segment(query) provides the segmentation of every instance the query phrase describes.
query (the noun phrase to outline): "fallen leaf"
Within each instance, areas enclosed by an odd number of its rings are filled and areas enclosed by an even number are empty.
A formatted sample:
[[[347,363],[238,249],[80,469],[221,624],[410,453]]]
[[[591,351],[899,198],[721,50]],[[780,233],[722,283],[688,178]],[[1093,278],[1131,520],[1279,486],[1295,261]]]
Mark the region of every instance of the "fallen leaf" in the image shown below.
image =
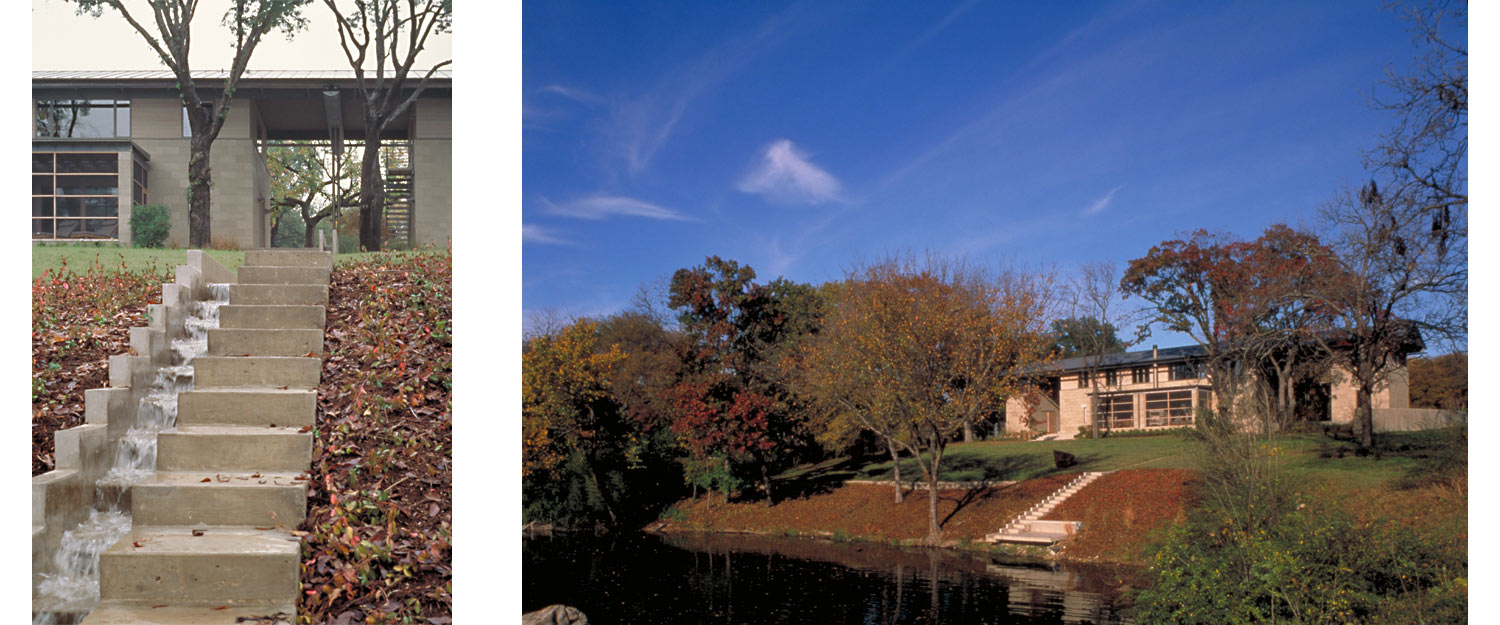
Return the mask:
[[[204,530],[198,529],[194,529],[196,530],[192,530],[192,536],[203,536],[204,534]]]
[[[201,482],[207,483],[212,481],[212,479],[206,477],[202,479]]]

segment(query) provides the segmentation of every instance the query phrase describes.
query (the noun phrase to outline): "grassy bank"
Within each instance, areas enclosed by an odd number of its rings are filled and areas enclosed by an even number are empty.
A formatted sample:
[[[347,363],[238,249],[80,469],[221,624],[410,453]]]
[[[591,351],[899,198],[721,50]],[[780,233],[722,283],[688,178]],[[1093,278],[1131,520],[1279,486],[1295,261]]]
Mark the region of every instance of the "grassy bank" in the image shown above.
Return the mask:
[[[80,271],[97,263],[110,270],[118,268],[131,272],[151,271],[157,273],[164,272],[186,262],[185,250],[160,248],[156,249],[122,247],[102,245],[34,245],[32,249],[32,274],[33,280],[49,269],[55,272],[65,266]],[[232,271],[244,263],[243,251],[221,250],[208,250],[208,255]]]
[[[1058,545],[1055,556],[1072,560],[1143,564],[1155,533],[1185,520],[1200,504],[1197,465],[1203,450],[1197,441],[1175,435],[1048,442],[995,441],[952,445],[945,455],[943,481],[1017,482],[978,489],[940,491],[939,514],[948,546],[967,546],[999,528],[1081,471],[1113,471],[1051,512],[1048,519],[1082,521],[1086,531]],[[1353,443],[1314,433],[1277,437],[1274,452],[1285,474],[1304,490],[1369,520],[1396,521],[1462,550],[1467,536],[1467,482],[1453,478],[1464,457],[1455,454],[1450,432],[1415,432],[1381,434],[1374,454],[1359,456]],[[784,471],[773,479],[779,502],[769,506],[758,500],[725,502],[703,498],[681,502],[662,516],[669,529],[817,536],[883,542],[918,542],[927,532],[926,491],[910,491],[901,505],[893,502],[891,485],[844,484],[849,479],[890,479],[890,461],[837,458]],[[1080,464],[1063,470],[1054,467],[1052,450],[1074,453]],[[902,465],[902,478],[909,483],[922,477],[914,461]],[[1402,502],[1421,502],[1419,511]]]
[[[1176,433],[1157,436],[1137,436],[1040,442],[1008,440],[953,444],[945,452],[940,479],[947,481],[985,481],[1024,480],[1067,472],[1090,471],[1113,471],[1130,468],[1195,469],[1202,449],[1197,442]],[[1286,472],[1299,481],[1324,481],[1350,488],[1375,487],[1423,473],[1441,460],[1444,435],[1432,432],[1393,432],[1379,435],[1377,454],[1359,457],[1355,443],[1317,434],[1291,434],[1277,437],[1274,446]],[[789,479],[890,479],[892,461],[872,459],[867,462],[840,461],[800,467],[781,475]],[[1053,450],[1074,454],[1079,464],[1064,470],[1054,467]],[[914,460],[904,459],[901,466],[902,479],[921,479],[920,469]]]

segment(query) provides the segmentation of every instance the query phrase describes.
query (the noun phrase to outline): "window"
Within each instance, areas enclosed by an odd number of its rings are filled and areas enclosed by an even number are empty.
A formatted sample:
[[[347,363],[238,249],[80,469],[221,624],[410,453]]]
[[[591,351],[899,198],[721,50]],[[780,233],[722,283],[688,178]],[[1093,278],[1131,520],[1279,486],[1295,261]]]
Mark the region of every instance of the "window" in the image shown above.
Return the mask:
[[[1199,379],[1207,377],[1205,366],[1201,363],[1186,362],[1172,365],[1169,372],[1169,380],[1186,380]]]
[[[130,100],[103,99],[99,100],[38,100],[36,104],[35,135],[39,137],[78,138],[109,138],[130,136]]]
[[[1132,378],[1132,383],[1137,384],[1141,384],[1150,383],[1150,373],[1151,367],[1134,367],[1131,372]]]
[[[1095,425],[1101,429],[1115,429],[1135,427],[1134,416],[1134,395],[1114,395],[1099,398],[1097,411],[1095,417]]]
[[[1144,402],[1145,424],[1147,427],[1173,425],[1189,425],[1194,422],[1193,389],[1180,390],[1145,394]]]
[[[1089,382],[1088,372],[1080,372],[1078,375],[1078,388],[1089,388]]]
[[[1112,369],[1104,372],[1106,386],[1117,386],[1119,383],[1119,371]]]
[[[139,160],[133,159],[132,192],[132,205],[144,205],[148,203],[147,182],[147,170],[144,164]]]
[[[118,239],[119,178],[117,174],[119,155],[111,152],[91,152],[87,153],[33,153],[32,216],[34,239]]]
[[[185,107],[182,108],[182,137],[191,137],[192,133],[188,115],[188,109]],[[212,106],[213,105],[206,103],[201,107],[206,110],[212,110]]]

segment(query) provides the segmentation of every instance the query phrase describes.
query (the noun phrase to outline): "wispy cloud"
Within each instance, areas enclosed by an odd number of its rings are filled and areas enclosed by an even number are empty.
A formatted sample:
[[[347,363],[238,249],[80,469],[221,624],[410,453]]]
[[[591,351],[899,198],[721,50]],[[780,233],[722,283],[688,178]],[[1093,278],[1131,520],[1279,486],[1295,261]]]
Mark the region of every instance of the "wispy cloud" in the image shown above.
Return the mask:
[[[539,244],[564,245],[571,245],[572,243],[561,238],[552,230],[536,224],[532,224],[522,223],[523,242]]]
[[[655,155],[667,142],[693,102],[718,87],[765,52],[778,44],[790,31],[808,25],[809,20],[800,6],[795,5],[788,10],[707,50],[697,58],[683,65],[637,96],[624,98],[612,106],[608,132],[630,174],[637,174],[647,169]]]
[[[598,220],[616,216],[637,217],[662,220],[689,220],[689,217],[669,208],[641,200],[622,196],[595,194],[560,204],[555,203],[544,197],[541,201],[547,211],[555,215],[581,219]]]
[[[1096,199],[1092,202],[1083,211],[1083,215],[1095,215],[1100,213],[1106,209],[1112,202],[1117,192],[1124,188],[1123,184],[1113,188],[1104,195]]]
[[[762,164],[738,183],[737,188],[743,192],[761,195],[774,202],[816,204],[840,200],[841,185],[836,178],[812,162],[789,139],[778,139],[764,149]]]
[[[586,90],[579,88],[570,87],[559,84],[552,84],[541,87],[537,91],[541,93],[547,93],[556,95],[585,104],[600,104],[606,101],[605,99]]]
[[[946,28],[964,13],[978,4],[980,0],[962,0],[939,21],[922,32],[918,37],[907,44],[880,68],[877,73],[882,73],[897,62],[907,56],[924,43],[938,34]]]

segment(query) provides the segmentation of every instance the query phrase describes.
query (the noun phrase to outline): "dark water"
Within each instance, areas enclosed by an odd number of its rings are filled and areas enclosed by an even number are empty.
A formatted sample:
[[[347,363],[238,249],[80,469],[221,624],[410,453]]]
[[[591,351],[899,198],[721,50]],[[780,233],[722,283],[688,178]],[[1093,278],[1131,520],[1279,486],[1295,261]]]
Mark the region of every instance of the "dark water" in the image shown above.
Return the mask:
[[[988,558],[944,550],[900,549],[879,545],[777,537],[705,535],[658,536],[633,534],[603,537],[566,535],[523,539],[523,610],[532,611],[557,602],[579,608],[593,624],[635,623],[728,624],[791,623],[849,624],[938,623],[965,624],[1035,623],[1125,623],[1118,594],[1131,580],[1129,571],[1077,565],[1055,567],[1000,564]]]

